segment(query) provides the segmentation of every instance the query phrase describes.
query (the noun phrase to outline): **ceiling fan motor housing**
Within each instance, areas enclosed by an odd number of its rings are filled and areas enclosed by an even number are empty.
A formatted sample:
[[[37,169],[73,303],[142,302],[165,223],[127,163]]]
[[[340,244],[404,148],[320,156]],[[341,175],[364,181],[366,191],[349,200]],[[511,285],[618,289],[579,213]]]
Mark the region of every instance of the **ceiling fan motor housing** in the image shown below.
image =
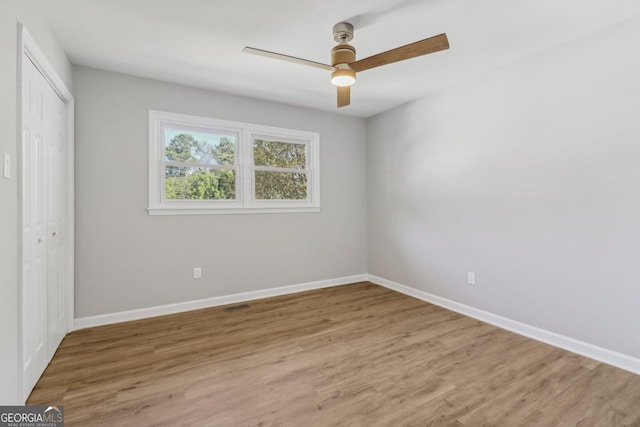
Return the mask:
[[[341,64],[348,64],[355,61],[356,55],[356,49],[352,46],[345,43],[341,43],[334,47],[331,52],[331,56],[332,60],[331,64],[334,66]]]
[[[331,79],[332,83],[337,86],[351,86],[355,81],[355,72],[350,68],[349,64],[355,61],[355,48],[345,43],[341,43],[333,48],[331,53],[332,59],[332,65],[337,69],[332,72]]]

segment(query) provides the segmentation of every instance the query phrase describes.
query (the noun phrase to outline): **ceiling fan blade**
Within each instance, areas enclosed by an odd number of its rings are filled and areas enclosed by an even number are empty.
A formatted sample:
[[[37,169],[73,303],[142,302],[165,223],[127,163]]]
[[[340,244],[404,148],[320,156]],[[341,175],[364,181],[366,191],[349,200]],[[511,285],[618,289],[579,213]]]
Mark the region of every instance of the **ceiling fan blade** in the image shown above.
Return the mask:
[[[337,106],[338,108],[350,105],[350,86],[337,86]]]
[[[380,66],[412,58],[448,49],[449,43],[446,34],[445,33],[432,37],[397,48],[375,55],[348,64],[355,72],[359,72]]]
[[[255,48],[249,47],[244,47],[243,52],[266,57],[310,66],[327,70],[334,71],[335,67],[325,64],[313,61],[303,59],[287,55],[277,53]]]

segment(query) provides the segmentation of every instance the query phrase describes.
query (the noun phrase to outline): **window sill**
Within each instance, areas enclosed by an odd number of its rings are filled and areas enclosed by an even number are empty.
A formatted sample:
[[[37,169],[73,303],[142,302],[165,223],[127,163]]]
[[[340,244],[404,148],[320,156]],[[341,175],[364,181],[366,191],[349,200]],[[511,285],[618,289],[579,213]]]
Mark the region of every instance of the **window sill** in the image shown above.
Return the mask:
[[[147,208],[147,212],[151,216],[192,215],[247,214],[261,214],[284,213],[304,213],[321,212],[321,207],[308,207],[274,207],[236,208],[164,208]]]

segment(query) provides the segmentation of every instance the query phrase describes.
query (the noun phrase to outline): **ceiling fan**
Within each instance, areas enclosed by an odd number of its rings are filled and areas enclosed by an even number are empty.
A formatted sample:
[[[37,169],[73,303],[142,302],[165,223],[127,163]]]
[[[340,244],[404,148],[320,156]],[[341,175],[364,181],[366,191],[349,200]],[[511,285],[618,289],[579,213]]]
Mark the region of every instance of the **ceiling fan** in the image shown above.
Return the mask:
[[[243,52],[301,64],[332,71],[331,81],[337,88],[337,108],[343,107],[350,104],[350,86],[356,81],[356,73],[384,65],[448,49],[449,43],[445,33],[412,43],[393,49],[356,61],[356,49],[347,43],[353,39],[353,25],[346,22],[340,22],[333,27],[334,40],[339,43],[331,51],[332,65],[325,64],[295,57],[250,47],[244,47]]]

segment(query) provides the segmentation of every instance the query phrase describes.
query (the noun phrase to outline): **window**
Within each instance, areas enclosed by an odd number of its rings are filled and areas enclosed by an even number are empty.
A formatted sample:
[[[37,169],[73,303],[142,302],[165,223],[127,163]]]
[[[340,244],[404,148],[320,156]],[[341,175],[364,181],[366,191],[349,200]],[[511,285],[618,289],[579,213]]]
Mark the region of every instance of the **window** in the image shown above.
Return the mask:
[[[308,144],[303,141],[296,142],[279,140],[268,136],[253,136],[253,160],[254,168],[255,198],[261,200],[307,200],[307,159]]]
[[[318,133],[286,129],[155,111],[149,111],[149,215],[230,213],[305,212],[319,211],[319,137]]]
[[[237,133],[214,129],[200,129],[168,125],[162,128],[162,146],[163,150],[162,165],[164,182],[163,193],[165,200],[236,200],[237,165],[236,152],[238,137]]]

